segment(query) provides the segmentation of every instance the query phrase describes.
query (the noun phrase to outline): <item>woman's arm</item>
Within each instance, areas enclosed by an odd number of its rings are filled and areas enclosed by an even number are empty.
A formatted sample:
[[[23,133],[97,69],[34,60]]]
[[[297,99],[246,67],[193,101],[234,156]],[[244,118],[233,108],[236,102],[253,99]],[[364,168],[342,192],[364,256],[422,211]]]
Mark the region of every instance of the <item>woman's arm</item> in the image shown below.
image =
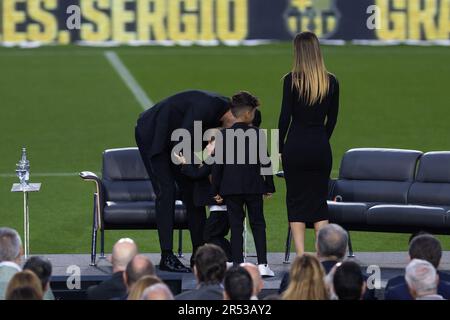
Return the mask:
[[[282,103],[278,126],[279,132],[279,152],[282,153],[286,137],[290,124],[292,115],[293,95],[291,84],[292,82],[291,75],[289,74],[284,77],[283,88],[283,94]]]
[[[326,130],[329,140],[331,137],[333,132],[336,125],[339,107],[339,84],[336,78],[333,77],[334,81],[334,88],[333,93],[331,99],[331,104],[327,114]]]

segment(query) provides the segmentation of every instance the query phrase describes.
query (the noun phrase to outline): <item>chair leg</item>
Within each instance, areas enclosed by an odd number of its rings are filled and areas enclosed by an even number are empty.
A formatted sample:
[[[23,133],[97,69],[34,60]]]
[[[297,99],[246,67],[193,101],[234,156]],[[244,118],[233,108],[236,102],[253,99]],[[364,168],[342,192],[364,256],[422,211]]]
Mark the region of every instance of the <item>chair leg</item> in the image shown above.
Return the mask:
[[[350,258],[354,258],[355,256],[353,251],[351,239],[349,230],[348,232],[347,230],[348,238],[348,246],[349,252],[348,257]]]
[[[289,264],[290,252],[292,237],[292,232],[290,226],[288,228],[286,243],[285,248],[285,258],[283,263],[285,264]]]
[[[104,236],[105,230],[103,228],[99,231],[101,231],[101,250],[100,257],[101,259],[105,259],[104,242]]]
[[[182,229],[179,229],[178,238],[178,257],[181,258],[183,257],[182,246],[183,248],[183,238]]]
[[[97,238],[97,216],[96,211],[97,201],[96,202],[97,196],[98,195],[94,194],[94,199],[93,222],[92,233],[91,252],[91,259],[90,266],[96,266],[96,256]]]

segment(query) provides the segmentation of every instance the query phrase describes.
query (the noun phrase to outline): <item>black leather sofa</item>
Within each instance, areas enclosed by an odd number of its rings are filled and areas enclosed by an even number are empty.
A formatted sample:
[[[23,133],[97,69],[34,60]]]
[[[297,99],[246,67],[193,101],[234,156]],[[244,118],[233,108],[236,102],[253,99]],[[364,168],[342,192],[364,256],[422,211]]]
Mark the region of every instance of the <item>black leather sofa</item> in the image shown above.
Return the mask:
[[[137,148],[122,148],[118,149],[111,149],[104,151],[101,178],[92,172],[84,171],[79,174],[84,181],[93,181],[95,184],[93,218],[91,256],[91,265],[96,265],[97,230],[101,235],[101,257],[104,257],[104,236],[105,230],[130,230],[157,229],[155,207],[155,194],[139,152]],[[182,230],[188,229],[186,211],[181,201],[177,201],[175,211],[174,222],[174,229],[179,230],[178,254],[182,256]]]
[[[328,204],[330,216],[330,222],[339,224],[349,231],[392,232],[399,233],[414,233],[420,231],[425,231],[436,234],[450,235],[450,152],[446,151],[422,153],[421,151],[411,150],[375,148],[360,148],[349,150],[344,154],[337,179],[330,179]],[[290,234],[288,234],[285,259],[289,260]],[[353,255],[351,241],[349,241],[349,252]]]

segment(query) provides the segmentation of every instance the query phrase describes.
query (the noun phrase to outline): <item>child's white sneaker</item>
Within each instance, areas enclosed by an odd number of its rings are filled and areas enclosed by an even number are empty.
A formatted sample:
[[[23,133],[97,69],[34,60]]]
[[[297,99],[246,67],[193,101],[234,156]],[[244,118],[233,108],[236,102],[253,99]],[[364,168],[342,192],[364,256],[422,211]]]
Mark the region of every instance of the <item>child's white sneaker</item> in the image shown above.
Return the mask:
[[[272,271],[268,265],[269,264],[259,264],[258,267],[258,269],[260,273],[261,277],[274,277],[275,275],[273,271]]]

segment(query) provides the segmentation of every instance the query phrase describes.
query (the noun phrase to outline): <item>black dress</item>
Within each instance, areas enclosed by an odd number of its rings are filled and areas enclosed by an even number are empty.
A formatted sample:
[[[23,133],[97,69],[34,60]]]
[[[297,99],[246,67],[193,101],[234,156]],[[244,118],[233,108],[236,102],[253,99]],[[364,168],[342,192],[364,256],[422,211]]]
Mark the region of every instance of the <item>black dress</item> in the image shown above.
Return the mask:
[[[279,148],[282,155],[282,162],[287,190],[286,200],[289,222],[297,222],[312,223],[328,219],[328,208],[327,204],[328,184],[332,166],[332,154],[329,141],[337,121],[339,98],[339,85],[337,79],[330,73],[329,91],[326,97],[319,103],[312,105],[307,105],[303,97],[299,97],[298,89],[292,87],[292,76],[290,72],[284,79],[282,108],[279,120]]]

